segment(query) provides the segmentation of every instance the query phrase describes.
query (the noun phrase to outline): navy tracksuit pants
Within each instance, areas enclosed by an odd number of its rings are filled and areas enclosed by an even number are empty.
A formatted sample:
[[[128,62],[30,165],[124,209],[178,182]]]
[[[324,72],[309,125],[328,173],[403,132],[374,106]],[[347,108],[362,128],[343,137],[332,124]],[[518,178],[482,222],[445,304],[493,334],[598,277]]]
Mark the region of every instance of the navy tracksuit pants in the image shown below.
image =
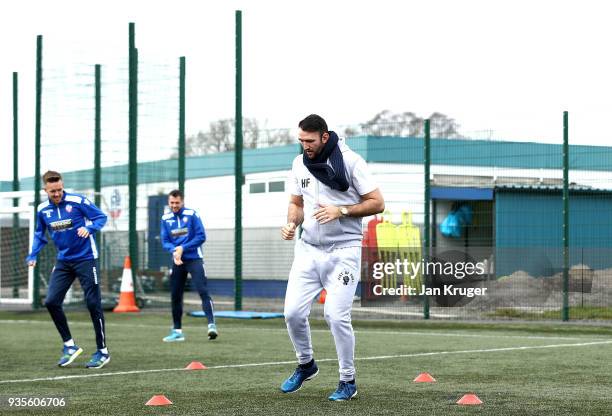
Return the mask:
[[[193,287],[197,290],[202,302],[202,308],[208,320],[208,323],[214,323],[213,306],[208,290],[206,277],[202,259],[197,259],[193,260],[184,260],[182,265],[173,264],[170,280],[171,292],[172,312],[174,329],[182,329],[183,300],[183,296],[187,275],[191,275]]]
[[[104,315],[102,307],[98,273],[96,260],[69,261],[58,260],[52,272],[45,301],[45,305],[49,312],[55,325],[63,340],[65,342],[72,338],[64,311],[62,305],[66,294],[75,279],[78,278],[84,293],[86,304],[89,311],[95,332],[97,348],[99,349],[106,348]]]

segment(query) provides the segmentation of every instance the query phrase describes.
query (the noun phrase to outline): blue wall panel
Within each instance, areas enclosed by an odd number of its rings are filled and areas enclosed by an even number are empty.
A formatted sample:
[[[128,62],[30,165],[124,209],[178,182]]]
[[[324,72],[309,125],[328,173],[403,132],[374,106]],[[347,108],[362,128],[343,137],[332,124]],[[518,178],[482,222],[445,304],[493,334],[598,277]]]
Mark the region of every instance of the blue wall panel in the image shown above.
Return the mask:
[[[496,276],[508,275],[521,269],[534,276],[549,276],[562,270],[563,263],[562,220],[562,197],[560,191],[535,192],[497,191],[495,207],[496,261]],[[608,193],[589,194],[588,192],[570,192],[570,265],[586,264],[595,269],[612,268],[612,195]]]

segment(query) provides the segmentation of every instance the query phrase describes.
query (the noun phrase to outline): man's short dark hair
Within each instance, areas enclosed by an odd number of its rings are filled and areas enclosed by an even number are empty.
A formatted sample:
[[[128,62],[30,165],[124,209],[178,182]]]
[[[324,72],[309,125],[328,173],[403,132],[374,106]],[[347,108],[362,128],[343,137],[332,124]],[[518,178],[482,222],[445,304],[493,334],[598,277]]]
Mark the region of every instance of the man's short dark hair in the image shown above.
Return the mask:
[[[320,137],[324,133],[328,133],[328,127],[326,121],[320,116],[315,114],[311,114],[299,122],[298,127],[304,131],[309,132],[319,132]]]
[[[177,189],[173,190],[168,194],[168,197],[180,197],[181,199],[185,199],[184,198],[183,192]]]
[[[42,177],[43,182],[46,186],[47,183],[54,183],[59,181],[62,180],[62,176],[59,172],[48,170],[50,171],[45,172]]]

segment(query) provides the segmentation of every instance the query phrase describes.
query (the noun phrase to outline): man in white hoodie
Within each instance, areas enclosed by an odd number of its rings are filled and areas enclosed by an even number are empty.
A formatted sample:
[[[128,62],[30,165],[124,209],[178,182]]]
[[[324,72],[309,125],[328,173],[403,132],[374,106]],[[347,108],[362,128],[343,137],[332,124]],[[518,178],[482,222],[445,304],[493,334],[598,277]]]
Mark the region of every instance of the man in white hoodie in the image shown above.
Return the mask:
[[[331,131],[322,117],[312,114],[299,123],[299,137],[304,153],[294,159],[289,184],[291,195],[288,209],[287,224],[281,228],[282,239],[289,240],[294,239],[297,226],[302,225],[302,235],[295,248],[295,256],[288,282],[284,313],[288,331],[298,359],[298,366],[294,372],[281,386],[281,391],[288,393],[297,391],[305,381],[312,379],[318,374],[318,368],[314,360],[308,318],[313,300],[323,288],[327,291],[324,315],[333,335],[339,362],[340,381],[337,390],[328,397],[333,401],[351,400],[357,393],[355,379],[354,356],[355,339],[351,322],[351,308],[360,275],[362,228],[362,218],[382,212],[384,208],[384,201],[380,191],[374,182],[362,157],[350,150],[344,141]]]

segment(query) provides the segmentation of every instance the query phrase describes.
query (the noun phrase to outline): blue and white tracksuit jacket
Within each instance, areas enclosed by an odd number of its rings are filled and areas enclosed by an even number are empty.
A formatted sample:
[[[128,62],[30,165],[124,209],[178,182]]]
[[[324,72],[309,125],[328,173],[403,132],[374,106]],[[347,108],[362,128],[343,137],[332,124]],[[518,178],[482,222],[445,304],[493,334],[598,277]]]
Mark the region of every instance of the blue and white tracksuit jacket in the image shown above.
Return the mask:
[[[161,221],[161,240],[163,248],[172,254],[178,245],[183,247],[183,251],[182,260],[189,260],[202,259],[203,257],[201,246],[206,240],[206,233],[200,217],[195,210],[183,207],[178,213],[171,212],[163,215]]]
[[[98,252],[94,238],[94,234],[104,226],[107,220],[107,216],[89,200],[83,196],[64,192],[62,199],[57,206],[49,200],[40,204],[37,209],[37,224],[31,251],[26,260],[31,261],[36,260],[37,255],[48,242],[45,236],[45,231],[48,231],[57,248],[57,260],[70,262],[98,259]],[[88,238],[78,237],[77,230],[82,227],[87,228],[90,234]]]

